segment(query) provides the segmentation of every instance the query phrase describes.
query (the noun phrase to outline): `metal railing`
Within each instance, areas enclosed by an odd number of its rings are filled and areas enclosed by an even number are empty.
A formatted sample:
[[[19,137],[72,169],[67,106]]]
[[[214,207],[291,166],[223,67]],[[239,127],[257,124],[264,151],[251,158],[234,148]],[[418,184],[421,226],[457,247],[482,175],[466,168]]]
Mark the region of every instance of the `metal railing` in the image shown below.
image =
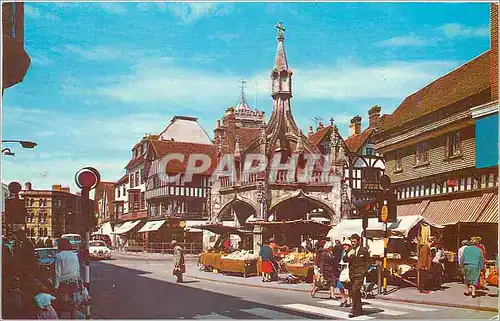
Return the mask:
[[[134,252],[156,253],[163,254],[173,254],[173,245],[169,242],[159,242],[155,243],[141,242],[130,242],[128,245],[123,247],[123,251]],[[198,254],[203,252],[203,244],[194,242],[182,243],[176,243],[183,248],[185,254]]]

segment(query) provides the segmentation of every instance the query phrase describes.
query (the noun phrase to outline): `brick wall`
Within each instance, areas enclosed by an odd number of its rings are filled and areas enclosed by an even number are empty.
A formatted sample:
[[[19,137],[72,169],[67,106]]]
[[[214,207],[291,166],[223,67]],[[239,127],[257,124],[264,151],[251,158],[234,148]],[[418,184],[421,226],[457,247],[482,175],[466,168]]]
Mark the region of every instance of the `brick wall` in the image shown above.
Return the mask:
[[[491,88],[491,97],[492,101],[498,100],[498,3],[490,3],[490,43],[491,51],[490,60],[491,66],[490,70]]]
[[[422,178],[429,176],[445,173],[475,166],[475,148],[474,127],[471,126],[461,130],[460,133],[462,144],[462,157],[449,160],[445,159],[445,149],[446,135],[440,136],[435,138],[431,141],[427,141],[429,153],[429,165],[415,167],[414,162],[414,152],[416,149],[416,145],[411,146],[399,151],[403,153],[402,162],[402,171],[395,172],[395,163],[396,151],[392,151],[384,154],[386,161],[386,173],[391,179],[393,183]]]

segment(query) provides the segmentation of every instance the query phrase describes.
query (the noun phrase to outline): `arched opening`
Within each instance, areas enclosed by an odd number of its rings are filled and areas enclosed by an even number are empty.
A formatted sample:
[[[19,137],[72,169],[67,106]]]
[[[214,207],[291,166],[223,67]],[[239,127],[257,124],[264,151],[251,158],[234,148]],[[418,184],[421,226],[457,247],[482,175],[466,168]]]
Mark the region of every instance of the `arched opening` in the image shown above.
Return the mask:
[[[321,213],[321,216],[328,218],[333,217],[334,213],[330,206],[323,201],[301,193],[299,195],[293,196],[282,200],[271,206],[269,210],[269,218],[274,221],[288,221],[302,219],[310,219],[311,215]]]
[[[217,217],[218,221],[222,221],[235,220],[236,224],[241,227],[245,226],[247,221],[252,215],[256,217],[257,209],[251,203],[241,199],[235,198],[229,202],[224,205],[221,209]]]

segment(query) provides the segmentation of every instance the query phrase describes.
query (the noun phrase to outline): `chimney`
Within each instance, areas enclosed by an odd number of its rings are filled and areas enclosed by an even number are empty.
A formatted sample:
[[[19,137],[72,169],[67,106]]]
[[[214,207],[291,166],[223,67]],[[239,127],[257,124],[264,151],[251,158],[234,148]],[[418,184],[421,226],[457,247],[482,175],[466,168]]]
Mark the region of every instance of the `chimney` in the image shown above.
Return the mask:
[[[308,136],[312,135],[313,133],[314,135],[313,127],[314,126],[309,126]]]
[[[60,191],[67,193],[70,193],[70,188],[68,187],[62,187],[61,186]]]
[[[368,112],[369,118],[369,128],[377,129],[379,125],[380,119],[380,117],[381,107],[377,105],[373,106]]]
[[[498,100],[498,45],[498,3],[490,3],[490,50],[490,72],[491,94],[491,100],[494,101]]]
[[[219,118],[216,123],[216,127],[217,129],[221,127],[220,126],[221,124]]]
[[[25,185],[25,190],[27,191],[31,191],[32,189],[32,183],[30,182],[26,182]]]
[[[52,190],[55,191],[61,191],[62,186],[60,185],[52,185]]]
[[[318,131],[323,129],[324,127],[323,123],[321,122],[319,122],[316,132],[318,132]]]
[[[354,117],[353,117],[350,122],[350,136],[353,136],[361,133],[361,126],[362,118],[358,115]]]

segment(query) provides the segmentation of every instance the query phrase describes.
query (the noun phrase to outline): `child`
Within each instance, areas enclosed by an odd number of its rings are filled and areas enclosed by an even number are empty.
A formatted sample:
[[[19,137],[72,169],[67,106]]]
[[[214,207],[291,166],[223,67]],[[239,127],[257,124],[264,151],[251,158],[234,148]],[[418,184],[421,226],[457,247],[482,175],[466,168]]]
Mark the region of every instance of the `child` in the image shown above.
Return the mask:
[[[52,305],[52,301],[56,299],[55,297],[50,294],[48,289],[45,285],[41,284],[39,286],[40,290],[38,294],[34,298],[38,309],[37,314],[37,319],[59,319],[56,312]]]

